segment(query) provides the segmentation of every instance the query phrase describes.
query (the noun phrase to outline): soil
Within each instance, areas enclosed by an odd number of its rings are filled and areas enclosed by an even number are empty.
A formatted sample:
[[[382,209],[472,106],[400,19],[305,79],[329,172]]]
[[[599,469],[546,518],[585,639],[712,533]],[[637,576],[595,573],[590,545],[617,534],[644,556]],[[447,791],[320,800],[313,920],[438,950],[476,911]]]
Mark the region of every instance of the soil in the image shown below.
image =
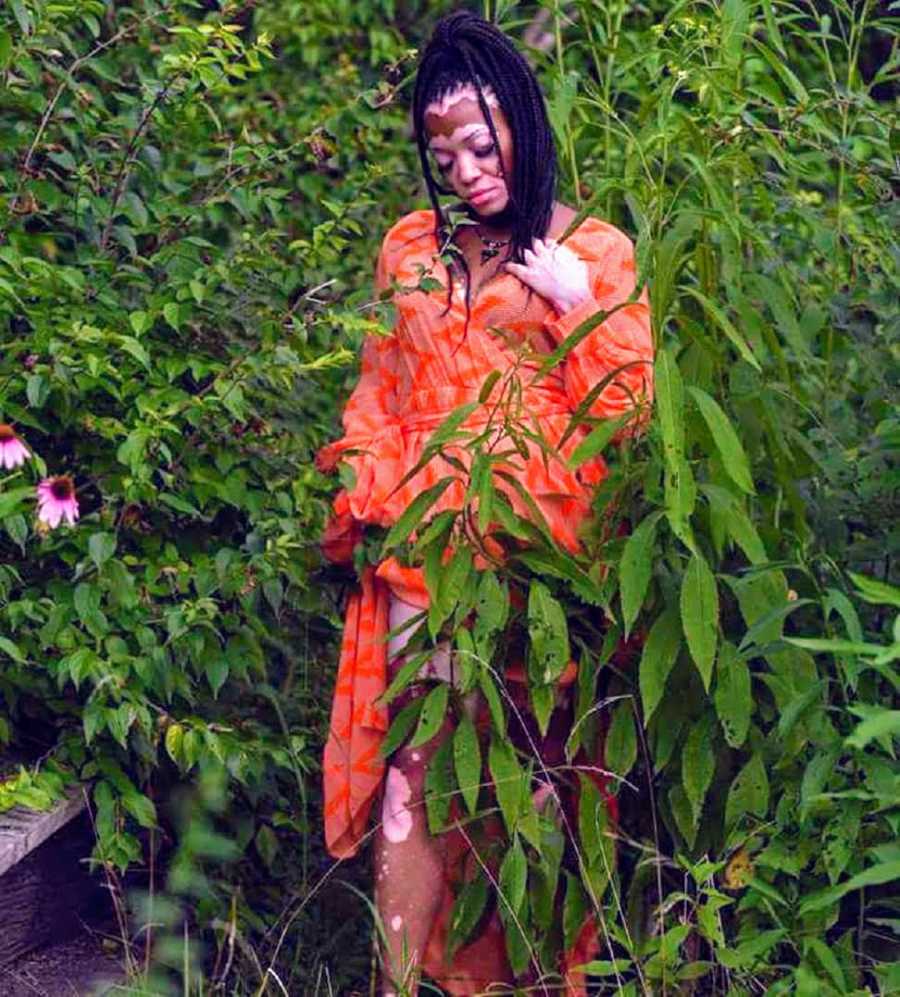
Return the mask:
[[[126,980],[121,962],[104,946],[104,934],[95,930],[84,932],[73,938],[32,952],[11,965],[0,969],[0,997],[97,997],[122,993],[118,986]]]

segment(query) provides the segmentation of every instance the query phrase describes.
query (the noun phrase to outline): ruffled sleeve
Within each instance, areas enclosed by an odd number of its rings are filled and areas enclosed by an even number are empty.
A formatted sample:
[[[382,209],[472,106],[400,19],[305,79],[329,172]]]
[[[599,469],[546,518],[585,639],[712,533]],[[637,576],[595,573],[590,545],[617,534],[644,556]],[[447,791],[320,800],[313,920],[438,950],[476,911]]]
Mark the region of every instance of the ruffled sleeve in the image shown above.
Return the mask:
[[[562,366],[564,381],[573,409],[578,407],[591,390],[611,373],[615,375],[592,404],[589,415],[599,418],[616,418],[640,404],[651,402],[653,392],[653,347],[648,300],[645,289],[637,301],[623,306],[598,325],[568,353]],[[596,220],[579,239],[574,234],[568,246],[588,263],[592,297],[547,325],[556,343],[561,343],[595,314],[609,311],[627,300],[634,291],[636,279],[633,244],[626,235],[614,227]]]
[[[345,407],[342,419],[345,436],[318,451],[316,462],[321,471],[331,471],[341,459],[350,466],[356,478],[353,487],[338,494],[335,506],[335,514],[348,513],[356,520],[384,525],[382,502],[397,482],[397,469],[403,458],[403,441],[398,415],[398,386],[400,379],[400,357],[395,330],[387,335],[368,335],[363,342],[360,378]],[[375,272],[375,288],[379,293],[390,286],[391,260],[388,233],[382,246]]]

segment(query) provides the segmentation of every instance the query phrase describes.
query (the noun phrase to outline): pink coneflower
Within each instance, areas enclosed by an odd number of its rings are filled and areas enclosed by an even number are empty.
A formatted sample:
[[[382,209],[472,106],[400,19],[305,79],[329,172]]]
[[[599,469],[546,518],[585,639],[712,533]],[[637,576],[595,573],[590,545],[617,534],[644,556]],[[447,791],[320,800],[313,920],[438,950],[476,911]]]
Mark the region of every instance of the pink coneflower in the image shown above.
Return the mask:
[[[21,465],[32,455],[11,425],[0,423],[0,468],[12,469]]]
[[[51,528],[57,527],[64,518],[73,526],[79,515],[79,508],[75,493],[74,481],[67,474],[46,479],[39,484],[37,488],[39,508],[37,518]]]

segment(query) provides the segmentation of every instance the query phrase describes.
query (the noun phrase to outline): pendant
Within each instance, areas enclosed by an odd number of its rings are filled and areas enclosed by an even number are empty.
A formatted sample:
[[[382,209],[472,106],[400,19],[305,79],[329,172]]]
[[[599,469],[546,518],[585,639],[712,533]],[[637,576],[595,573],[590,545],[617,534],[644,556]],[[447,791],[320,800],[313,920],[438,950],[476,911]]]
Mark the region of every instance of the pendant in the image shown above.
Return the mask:
[[[500,249],[494,248],[485,248],[480,251],[482,265],[486,264],[489,260],[498,255]]]

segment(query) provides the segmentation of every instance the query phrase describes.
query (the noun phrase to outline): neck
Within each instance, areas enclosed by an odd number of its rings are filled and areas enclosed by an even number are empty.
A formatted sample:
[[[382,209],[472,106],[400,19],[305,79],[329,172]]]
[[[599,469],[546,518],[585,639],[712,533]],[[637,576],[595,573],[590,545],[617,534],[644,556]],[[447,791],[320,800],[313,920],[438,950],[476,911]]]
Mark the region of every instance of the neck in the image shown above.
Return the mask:
[[[469,217],[478,222],[477,232],[485,238],[494,239],[506,239],[511,236],[516,218],[516,212],[511,206],[507,206],[502,212],[489,216],[481,216],[471,208],[467,206],[466,210]]]

